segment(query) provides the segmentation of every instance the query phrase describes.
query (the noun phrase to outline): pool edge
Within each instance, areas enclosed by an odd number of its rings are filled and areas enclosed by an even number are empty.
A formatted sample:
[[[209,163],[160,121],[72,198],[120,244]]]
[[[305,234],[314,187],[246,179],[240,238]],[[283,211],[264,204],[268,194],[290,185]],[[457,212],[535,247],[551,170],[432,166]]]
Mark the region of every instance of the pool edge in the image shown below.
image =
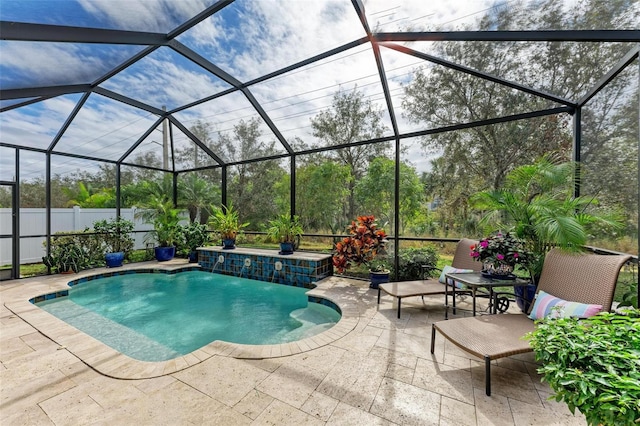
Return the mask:
[[[308,295],[325,299],[337,305],[342,312],[341,319],[330,329],[311,337],[289,343],[270,345],[248,345],[219,341],[215,341],[186,355],[166,361],[152,362],[136,360],[123,354],[50,314],[29,301],[41,294],[69,290],[68,282],[111,271],[107,268],[98,268],[70,276],[62,275],[47,277],[47,284],[33,287],[25,299],[3,302],[6,308],[59,346],[60,350],[67,350],[81,361],[102,375],[118,379],[138,380],[165,376],[185,369],[198,364],[214,356],[222,356],[243,359],[264,359],[295,355],[327,345],[343,337],[355,328],[359,320],[358,311],[331,294],[330,276],[318,282],[317,287],[309,291]],[[170,263],[153,263],[153,269],[176,270],[185,267],[186,262],[175,261]],[[149,264],[118,268],[122,271],[132,269],[149,269]]]

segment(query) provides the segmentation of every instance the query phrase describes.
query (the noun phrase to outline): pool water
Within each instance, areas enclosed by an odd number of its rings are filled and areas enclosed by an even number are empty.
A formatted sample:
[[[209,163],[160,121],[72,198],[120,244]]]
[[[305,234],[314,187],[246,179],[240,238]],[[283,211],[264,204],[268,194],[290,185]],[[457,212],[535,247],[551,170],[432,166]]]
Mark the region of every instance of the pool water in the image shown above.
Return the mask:
[[[102,278],[74,286],[69,292],[69,296],[38,303],[38,306],[73,326],[132,358],[145,361],[163,361],[187,354],[216,340],[245,344],[278,344],[298,340],[327,330],[339,321],[341,315],[329,306],[308,302],[307,289],[197,271],[173,274],[155,273],[140,273]]]

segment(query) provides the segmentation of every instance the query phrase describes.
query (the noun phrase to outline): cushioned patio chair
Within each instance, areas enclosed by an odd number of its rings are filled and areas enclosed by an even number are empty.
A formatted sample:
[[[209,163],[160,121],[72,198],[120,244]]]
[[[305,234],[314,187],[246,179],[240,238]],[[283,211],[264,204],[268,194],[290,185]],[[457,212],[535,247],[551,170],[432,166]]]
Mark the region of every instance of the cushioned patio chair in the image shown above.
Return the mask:
[[[380,304],[381,291],[382,291],[396,298],[398,303],[397,312],[397,317],[401,318],[401,303],[403,298],[409,297],[437,295],[447,295],[446,287],[436,279],[426,279],[422,280],[384,283],[379,285],[378,290],[378,298],[377,303]],[[459,270],[467,270],[480,272],[482,268],[482,263],[474,260],[470,255],[470,247],[478,242],[474,240],[464,238],[458,242],[451,266]],[[456,294],[466,294],[465,289],[456,290]],[[452,302],[455,314],[455,298]],[[445,300],[445,306],[449,302]]]
[[[535,299],[530,310],[542,318],[541,311],[556,313],[550,306],[559,301],[568,315],[577,316],[586,309],[593,311],[593,305],[601,305],[601,310],[610,310],[620,269],[632,256],[623,255],[570,254],[554,249],[546,255]],[[528,341],[522,337],[535,329],[534,321],[524,314],[499,314],[460,318],[437,322],[432,325],[431,353],[434,353],[436,331],[440,332],[444,337],[463,350],[485,360],[485,377],[486,395],[491,396],[490,364],[493,360],[513,355],[532,351]],[[564,303],[568,301],[577,303]]]

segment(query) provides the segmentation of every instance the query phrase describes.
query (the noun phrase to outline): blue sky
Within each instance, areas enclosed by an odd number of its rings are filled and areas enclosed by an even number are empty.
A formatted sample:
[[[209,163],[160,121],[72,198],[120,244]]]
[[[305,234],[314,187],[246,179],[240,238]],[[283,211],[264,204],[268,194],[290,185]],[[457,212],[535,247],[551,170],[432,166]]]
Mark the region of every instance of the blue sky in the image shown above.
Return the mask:
[[[350,0],[264,0],[258,1],[238,0],[180,36],[178,40],[242,82],[247,81],[365,36]],[[336,90],[359,90],[381,109],[387,128],[391,126],[370,44],[366,43],[333,57],[250,87],[252,93],[287,139],[300,138],[309,144],[316,141],[311,131],[310,118],[329,107]],[[0,13],[1,20],[166,33],[214,3],[210,0],[1,0]],[[0,89],[45,85],[89,83],[145,47],[139,46],[1,41],[0,46]],[[162,47],[133,66],[103,83],[102,87],[159,108],[166,105],[169,110],[226,90],[229,85],[166,46]],[[81,146],[81,154],[117,160],[117,150],[134,141],[136,132],[142,133],[157,117],[93,93],[57,148],[74,153],[74,146]],[[465,0],[430,1],[420,0],[363,0],[370,27],[383,31],[453,30],[465,25],[471,25],[493,6],[519,7],[521,1]],[[71,94],[0,114],[0,138],[2,142],[42,147],[56,134],[80,97]],[[200,119],[209,122],[214,132],[227,132],[241,120],[248,120],[258,115],[244,97],[234,93],[175,114],[188,128]],[[401,133],[418,130],[404,118],[401,108],[402,85],[410,81],[412,73],[424,64],[418,59],[383,48],[382,55]],[[427,168],[428,158],[420,154],[416,143],[408,157],[420,170]],[[264,122],[262,126],[265,141],[275,139]],[[145,149],[153,149],[153,145],[145,142]],[[176,138],[187,138],[178,133]]]

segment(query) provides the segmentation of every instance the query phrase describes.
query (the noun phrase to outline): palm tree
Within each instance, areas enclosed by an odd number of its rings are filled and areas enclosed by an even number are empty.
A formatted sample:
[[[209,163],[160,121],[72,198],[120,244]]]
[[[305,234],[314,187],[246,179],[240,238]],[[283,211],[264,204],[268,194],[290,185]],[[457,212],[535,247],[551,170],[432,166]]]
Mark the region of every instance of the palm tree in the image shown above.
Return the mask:
[[[199,178],[195,173],[191,173],[184,179],[178,181],[179,206],[187,208],[191,223],[198,221],[200,224],[207,224],[210,213],[208,207],[220,199],[220,191],[204,179]]]
[[[472,207],[485,213],[479,224],[489,228],[510,230],[527,243],[527,248],[532,254],[532,259],[527,266],[535,284],[540,275],[545,255],[552,247],[559,247],[566,250],[575,251],[582,250],[588,236],[588,229],[593,225],[604,226],[614,230],[623,226],[617,215],[595,210],[598,202],[594,197],[581,196],[573,197],[573,190],[578,164],[571,162],[560,162],[558,158],[548,154],[531,165],[520,166],[507,175],[504,187],[500,189],[484,191],[476,194],[470,199]]]

